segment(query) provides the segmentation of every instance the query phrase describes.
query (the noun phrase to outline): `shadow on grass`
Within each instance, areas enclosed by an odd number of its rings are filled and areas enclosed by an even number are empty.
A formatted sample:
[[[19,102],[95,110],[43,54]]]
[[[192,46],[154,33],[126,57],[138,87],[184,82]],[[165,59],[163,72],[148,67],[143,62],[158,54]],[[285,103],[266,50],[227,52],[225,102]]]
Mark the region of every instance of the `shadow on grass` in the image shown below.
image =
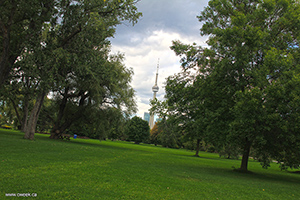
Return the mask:
[[[237,176],[241,178],[252,179],[257,179],[265,181],[291,182],[295,183],[300,185],[300,176],[298,177],[291,176],[287,176],[288,173],[295,173],[300,174],[300,171],[292,172],[288,172],[282,171],[282,174],[276,174],[266,171],[266,173],[259,172],[255,171],[251,171],[243,172],[236,168],[231,169],[224,167],[217,167],[206,167],[205,170],[207,173],[223,175]],[[120,143],[120,145],[129,145],[126,147],[122,146],[118,146],[118,144],[114,145],[100,143],[102,142],[98,140],[99,143],[91,143],[87,140],[88,141],[74,140],[69,141],[61,140],[55,140],[58,142],[62,142],[76,145],[94,147],[98,148],[113,149],[127,150],[145,152],[152,152],[147,149],[138,149],[133,146],[130,145],[132,144]],[[170,154],[182,157],[192,158],[202,160],[220,161],[220,158],[222,161],[229,160],[224,158],[204,156],[186,155],[178,154],[171,152],[164,152],[164,154]],[[54,141],[48,137],[40,136],[42,137],[37,137],[41,140]],[[195,172],[199,170],[199,168],[203,168],[203,166],[198,167],[190,166],[190,171],[194,168]],[[160,150],[164,148],[159,148]]]
[[[288,173],[299,174],[300,176],[300,171],[292,171]]]
[[[201,159],[212,160],[218,160],[222,159],[216,156],[215,157],[209,156],[202,156],[204,155],[197,156],[193,155],[195,154],[191,155],[185,155],[173,153],[175,155],[185,157],[197,159]]]
[[[44,136],[39,134],[35,136],[37,140],[41,140],[49,142],[66,143],[64,144],[77,145],[83,147],[90,147],[95,148],[110,149],[115,150],[117,149],[122,150],[133,151],[150,152],[146,149],[141,149],[135,148],[135,144],[133,147],[130,142],[129,144],[123,143],[113,142],[107,141],[107,142],[111,142],[107,144],[106,141],[104,140],[101,141],[96,139],[71,139],[70,141],[57,139],[53,139],[49,138],[50,136],[51,135]],[[137,147],[139,146],[138,144]]]
[[[87,141],[73,140],[73,139],[69,141],[63,140],[54,139],[50,139],[50,134],[35,134],[35,139],[33,140],[27,140],[28,141],[33,141],[31,142],[39,141],[61,143],[84,146],[95,147],[99,148],[99,147],[103,148],[112,149],[116,148],[123,149],[131,149],[118,146],[112,146],[101,144],[101,143],[98,139],[99,143],[98,144],[96,143],[91,143]],[[26,140],[23,138],[25,134],[19,131],[12,130],[0,129],[0,133],[2,137],[6,137],[7,136],[12,137],[12,135],[14,139]]]
[[[282,172],[282,174],[264,173],[252,173],[251,175],[253,178],[266,181],[279,182],[291,183],[296,184],[300,186],[300,177],[292,176],[287,176],[288,172]]]
[[[290,174],[291,172],[282,171],[282,173],[274,173],[270,172],[266,169],[265,173],[261,171],[255,171],[241,172],[240,170],[236,169],[229,169],[224,167],[212,166],[214,167],[201,166],[197,167],[193,166],[185,166],[190,168],[188,169],[195,172],[193,173],[196,173],[200,170],[205,171],[205,174],[215,175],[216,176],[231,177],[235,177],[240,179],[244,179],[246,181],[256,180],[270,182],[274,183],[275,182],[287,183],[291,184],[296,184],[300,186],[300,176],[294,176]]]
[[[258,180],[272,182],[276,182],[291,183],[296,184],[300,186],[300,180],[299,171],[293,172],[287,172],[283,171],[282,173],[273,173],[266,170],[265,173],[260,170],[258,171],[250,171],[253,173],[239,173],[232,169],[226,167],[229,166],[220,166],[214,165],[208,166],[205,164],[203,165],[195,163],[194,164],[182,163],[180,164],[178,163],[173,167],[181,169],[187,169],[193,173],[197,174],[199,171],[203,171],[207,174],[226,177],[230,178],[234,177],[244,179],[245,181],[252,180]],[[128,145],[124,143],[120,143],[120,146],[116,145],[105,144],[98,141],[100,143],[92,143],[88,141],[80,140],[73,140],[69,141],[55,140],[49,138],[49,135],[43,135],[37,134],[35,137],[37,142],[38,141],[55,142],[59,143],[63,143],[81,146],[97,148],[113,149],[148,152],[152,151],[148,149],[140,149],[134,148],[137,146]],[[181,157],[192,158],[196,160],[203,160],[220,161],[220,158],[216,157],[206,157],[204,156],[196,157],[193,155],[189,155],[177,154],[173,152],[166,151],[164,154],[170,154],[175,155]],[[22,139],[24,134],[20,132],[16,131],[4,131],[0,129],[0,133],[2,137],[9,136],[14,136],[15,138]],[[167,162],[166,165],[170,165]],[[159,148],[158,150],[163,149]]]

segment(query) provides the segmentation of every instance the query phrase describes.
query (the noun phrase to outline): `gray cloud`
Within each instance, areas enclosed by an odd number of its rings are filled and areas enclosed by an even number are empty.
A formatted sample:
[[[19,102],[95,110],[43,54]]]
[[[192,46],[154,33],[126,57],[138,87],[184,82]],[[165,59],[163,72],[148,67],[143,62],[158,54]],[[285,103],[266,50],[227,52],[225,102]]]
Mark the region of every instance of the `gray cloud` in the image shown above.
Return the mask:
[[[133,27],[129,24],[124,21],[123,25],[118,26],[114,41],[115,40],[121,45],[134,45],[139,43],[141,39],[140,36],[147,37],[151,35],[153,31],[158,30],[163,30],[167,32],[175,32],[187,36],[199,36],[199,32],[201,25],[196,16],[200,15],[200,14],[203,9],[207,4],[208,0],[142,0],[137,3],[138,10],[143,13],[143,17],[140,18],[138,23]]]
[[[166,78],[181,70],[179,59],[170,48],[173,40],[180,40],[185,43],[191,43],[195,42],[201,45],[205,45],[206,38],[200,36],[199,31],[201,25],[196,18],[207,4],[208,0],[141,0],[137,5],[138,9],[143,13],[143,16],[135,26],[133,27],[125,23],[118,26],[115,37],[111,39],[112,47],[112,53],[120,52],[125,54],[125,66],[133,68],[134,73],[132,85],[136,92],[137,102],[139,109],[138,115],[143,117],[143,112],[147,112],[150,107],[149,102],[153,95],[152,90],[155,80],[156,67],[158,58],[160,58],[160,65],[158,83],[160,89],[156,97],[162,101],[164,94],[164,83]]]

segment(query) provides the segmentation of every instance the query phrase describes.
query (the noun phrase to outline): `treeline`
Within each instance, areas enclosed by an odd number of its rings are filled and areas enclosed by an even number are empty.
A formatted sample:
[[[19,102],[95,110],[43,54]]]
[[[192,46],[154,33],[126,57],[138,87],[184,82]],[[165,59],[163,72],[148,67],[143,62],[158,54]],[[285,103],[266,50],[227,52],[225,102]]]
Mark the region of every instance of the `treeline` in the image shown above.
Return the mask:
[[[185,128],[180,123],[179,127],[178,124],[170,124],[167,120],[163,120],[156,123],[150,133],[150,138],[145,142],[148,143],[156,145],[154,146],[160,145],[163,147],[179,149],[182,148],[193,151],[195,151],[195,156],[199,157],[199,151],[202,151],[212,153],[218,153],[220,157],[223,157],[229,159],[239,159],[241,150],[237,148],[233,148],[229,145],[225,147],[221,148],[215,147],[212,143],[208,142],[204,138],[200,139],[195,137],[190,137],[197,133],[187,133]],[[250,155],[253,156],[255,155]]]

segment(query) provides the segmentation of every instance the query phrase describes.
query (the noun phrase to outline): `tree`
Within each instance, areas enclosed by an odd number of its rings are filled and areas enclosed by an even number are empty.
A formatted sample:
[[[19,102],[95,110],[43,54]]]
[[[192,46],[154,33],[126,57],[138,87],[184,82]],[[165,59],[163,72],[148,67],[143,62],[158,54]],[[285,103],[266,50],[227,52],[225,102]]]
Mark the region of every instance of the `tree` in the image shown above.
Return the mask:
[[[90,119],[91,122],[96,120],[91,119],[88,115],[92,115],[92,112],[96,112],[100,115],[93,116],[96,118],[102,118],[98,123],[104,123],[105,120],[110,124],[112,124],[111,116],[107,117],[101,117],[102,113],[100,110],[105,110],[110,111],[114,108],[121,111],[127,115],[132,113],[135,109],[135,103],[133,97],[135,92],[129,84],[131,80],[132,71],[127,69],[122,63],[123,58],[121,55],[117,56],[111,56],[109,61],[99,55],[93,60],[98,60],[99,63],[91,61],[84,71],[80,71],[78,72],[74,70],[73,76],[65,80],[65,84],[58,91],[55,96],[58,107],[58,112],[51,134],[51,138],[58,139],[60,135],[73,124],[83,120]],[[121,115],[112,115],[118,119],[123,117]]]
[[[157,124],[156,122],[150,132],[150,142],[156,146],[159,144],[161,144],[160,139],[160,132],[158,127],[158,123],[159,123],[161,122],[157,122]]]
[[[132,0],[114,0],[112,1],[60,1],[56,2],[54,7],[49,14],[50,18],[49,22],[41,24],[40,31],[34,30],[35,38],[34,42],[24,39],[25,43],[18,54],[18,61],[13,63],[14,69],[11,74],[18,89],[23,92],[26,87],[34,90],[29,95],[34,102],[32,109],[24,118],[25,120],[24,124],[25,138],[33,139],[36,125],[45,97],[50,91],[57,97],[61,98],[56,124],[61,123],[65,124],[61,127],[55,127],[55,129],[61,129],[65,130],[75,118],[76,113],[82,113],[84,105],[103,107],[108,106],[101,103],[101,99],[115,101],[112,105],[122,109],[131,106],[128,110],[132,110],[135,104],[131,97],[135,94],[129,84],[132,72],[124,67],[121,62],[122,60],[122,55],[108,56],[109,50],[109,42],[106,38],[113,37],[115,30],[115,26],[125,20],[127,20],[135,24],[141,15],[137,10],[135,6],[136,1]],[[68,109],[72,111],[69,116],[64,111],[67,101],[69,101]],[[59,123],[57,119],[62,119],[63,115],[69,118]],[[108,80],[107,77],[112,78],[113,73],[119,77]],[[19,26],[24,25],[23,29],[27,29],[26,23]],[[114,69],[109,72],[109,68]],[[123,98],[126,94],[128,98]],[[119,82],[116,78],[120,78]],[[29,96],[24,95],[24,98]]]
[[[184,70],[184,71],[173,76],[168,77],[166,84],[165,91],[166,89],[165,102],[157,102],[153,101],[151,111],[157,113],[165,119],[164,122],[167,124],[165,128],[168,127],[172,129],[167,131],[161,134],[162,142],[170,141],[164,144],[168,146],[181,146],[182,140],[187,141],[191,141],[196,140],[196,151],[195,156],[199,156],[200,142],[205,139],[205,129],[207,125],[204,120],[205,116],[205,110],[203,106],[204,98],[202,90],[199,89],[203,83],[201,81],[202,79],[197,78],[197,74],[191,70]],[[173,123],[173,126],[169,125]]]
[[[135,1],[129,0],[127,1],[119,1],[105,2],[95,1],[90,4],[84,3],[64,5],[62,12],[64,17],[61,25],[54,31],[55,37],[54,39],[59,41],[57,44],[59,48],[56,53],[61,62],[56,63],[58,68],[62,68],[65,70],[60,70],[54,81],[56,85],[55,92],[57,101],[59,105],[59,111],[52,131],[51,138],[58,138],[64,131],[83,117],[85,112],[100,109],[105,109],[111,106],[131,112],[135,106],[133,99],[134,92],[129,83],[131,80],[132,71],[122,65],[123,55],[109,56],[110,46],[107,37],[112,37],[115,31],[115,26],[123,20],[128,20],[134,24],[140,15],[137,11],[134,5]],[[63,32],[70,32],[71,39],[65,37]]]
[[[199,80],[203,83],[199,89],[204,94],[202,103],[205,110],[204,121],[206,125],[205,130],[206,139],[219,149],[229,143],[241,149],[243,157],[240,170],[248,171],[248,160],[251,149],[256,149],[260,153],[265,152],[261,158],[262,164],[266,167],[270,158],[276,158],[279,163],[292,163],[288,167],[299,167],[299,160],[295,158],[299,151],[299,132],[294,119],[290,118],[290,113],[299,113],[295,105],[286,102],[295,102],[299,97],[298,92],[292,92],[287,88],[290,77],[285,74],[290,73],[299,78],[299,49],[300,5],[295,1],[291,0],[251,1],[211,0],[207,6],[198,18],[203,24],[200,35],[210,35],[208,42],[209,48],[203,48],[196,45],[185,45],[176,40],[171,48],[181,57],[183,69],[197,68]],[[276,96],[274,91],[290,91],[285,99],[279,100]],[[293,137],[293,147],[289,146],[287,141]],[[293,86],[298,85],[297,78],[293,78]],[[292,127],[289,132],[283,127]],[[282,84],[284,89],[279,87],[278,83]],[[284,138],[285,144],[278,138]],[[286,152],[290,152],[289,157]],[[277,119],[275,124],[274,117]]]
[[[135,116],[131,119],[130,119],[125,129],[125,133],[127,136],[129,141],[134,141],[135,143],[136,144],[140,144],[138,143],[144,142],[148,140],[150,135],[150,128],[147,122],[147,121],[144,120],[136,116]]]
[[[43,106],[41,109],[40,114],[38,119],[37,124],[36,130],[39,132],[49,133],[52,127],[54,122],[55,116],[57,113],[55,102],[52,98],[45,97],[44,104],[43,102]]]
[[[5,101],[4,100],[0,101],[0,125],[8,125],[12,126],[13,122],[16,121],[16,117],[13,106],[11,104],[9,101]],[[16,126],[13,127],[16,128]]]
[[[160,115],[161,121],[156,125],[158,125],[159,137],[160,142],[163,147],[176,148],[181,148],[182,146],[182,128],[180,127],[182,122],[180,118],[176,114],[176,110],[174,110],[174,106],[169,106],[167,101],[159,101],[156,99],[152,101],[151,102],[151,106],[150,113],[157,113],[159,117]]]
[[[0,87],[7,80],[10,72],[21,53],[26,47],[29,43],[33,44],[37,44],[40,42],[37,39],[40,33],[45,22],[49,22],[55,10],[55,0],[33,0],[29,2],[25,0],[21,0],[17,1],[8,0],[6,1],[1,1],[0,6],[0,41],[2,48],[0,52]]]

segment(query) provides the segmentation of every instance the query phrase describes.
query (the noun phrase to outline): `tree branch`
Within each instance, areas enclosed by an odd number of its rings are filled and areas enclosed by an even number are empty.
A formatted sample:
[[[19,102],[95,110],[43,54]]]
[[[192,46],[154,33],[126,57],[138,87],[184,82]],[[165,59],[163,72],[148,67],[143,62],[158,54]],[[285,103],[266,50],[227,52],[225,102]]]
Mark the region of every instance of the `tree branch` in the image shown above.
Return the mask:
[[[61,46],[62,47],[63,47],[73,38],[79,33],[82,31],[81,25],[80,24],[77,30],[76,30],[67,37],[64,39],[63,40]]]

